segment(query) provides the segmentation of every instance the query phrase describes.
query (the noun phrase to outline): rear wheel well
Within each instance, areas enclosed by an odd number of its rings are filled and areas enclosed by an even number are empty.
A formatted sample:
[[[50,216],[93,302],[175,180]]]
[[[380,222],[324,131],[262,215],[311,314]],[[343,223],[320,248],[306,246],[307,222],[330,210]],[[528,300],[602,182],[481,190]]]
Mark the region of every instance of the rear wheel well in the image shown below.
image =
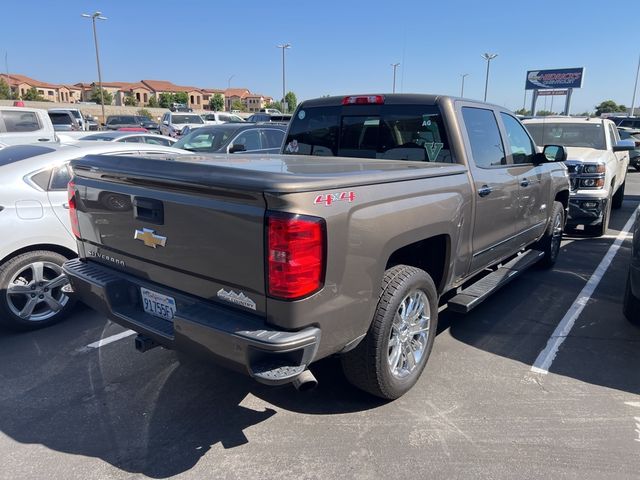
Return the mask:
[[[386,265],[386,270],[396,265],[407,265],[422,269],[430,275],[440,294],[444,286],[445,274],[445,270],[449,256],[450,242],[448,235],[442,234],[407,245],[399,249],[392,253]]]
[[[3,264],[7,261],[21,254],[32,251],[39,251],[44,250],[53,252],[58,253],[70,259],[77,257],[77,253],[71,250],[59,245],[51,244],[38,244],[25,247],[15,251],[0,260],[0,264]]]

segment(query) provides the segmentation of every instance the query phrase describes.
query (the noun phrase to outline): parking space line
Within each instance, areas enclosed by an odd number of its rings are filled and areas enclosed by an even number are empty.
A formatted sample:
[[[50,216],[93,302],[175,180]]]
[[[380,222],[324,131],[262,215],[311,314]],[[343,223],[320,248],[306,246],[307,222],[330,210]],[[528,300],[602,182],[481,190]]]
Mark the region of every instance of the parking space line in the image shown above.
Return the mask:
[[[544,350],[541,351],[531,368],[532,373],[547,374],[555,358],[560,347],[570,332],[573,327],[575,322],[587,304],[618,251],[621,245],[626,238],[633,225],[636,212],[640,207],[639,205],[634,211],[597,267],[583,288],[550,337]]]
[[[91,343],[84,348],[91,348],[96,349],[101,347],[132,335],[136,333],[135,331],[131,330],[127,330],[125,331],[102,339],[98,341]]]

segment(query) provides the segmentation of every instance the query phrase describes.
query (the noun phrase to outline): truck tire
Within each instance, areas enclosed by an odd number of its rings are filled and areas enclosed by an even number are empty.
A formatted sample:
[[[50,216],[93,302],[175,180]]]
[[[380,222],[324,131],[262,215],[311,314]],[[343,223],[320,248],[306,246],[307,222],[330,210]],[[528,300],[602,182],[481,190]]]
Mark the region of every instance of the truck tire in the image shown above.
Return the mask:
[[[565,221],[565,213],[564,208],[561,202],[554,201],[551,216],[543,237],[535,244],[533,248],[544,252],[544,256],[538,264],[544,268],[549,268],[553,267],[557,260],[560,249],[563,233]]]
[[[61,267],[67,258],[57,253],[49,251],[32,251],[15,256],[0,266],[0,324],[14,330],[24,331],[47,327],[64,319],[71,311],[75,302],[60,290],[67,282]]]
[[[612,203],[612,198],[610,195],[607,200],[607,205],[606,205],[602,221],[596,225],[585,226],[585,233],[592,236],[596,237],[604,235],[608,230],[608,226],[611,213]]]
[[[433,280],[425,271],[411,266],[398,265],[388,269],[385,273],[378,302],[371,325],[365,337],[357,347],[342,356],[342,365],[346,378],[355,386],[373,395],[390,400],[398,398],[412,388],[424,369],[432,349],[437,329],[438,309],[438,296]]]
[[[625,191],[626,179],[620,186],[616,192],[613,196],[612,201],[612,208],[615,209],[620,209],[622,206],[624,198],[624,193]]]
[[[640,299],[634,296],[631,290],[631,276],[629,272],[627,279],[625,290],[623,308],[623,312],[628,321],[636,325],[640,325]]]

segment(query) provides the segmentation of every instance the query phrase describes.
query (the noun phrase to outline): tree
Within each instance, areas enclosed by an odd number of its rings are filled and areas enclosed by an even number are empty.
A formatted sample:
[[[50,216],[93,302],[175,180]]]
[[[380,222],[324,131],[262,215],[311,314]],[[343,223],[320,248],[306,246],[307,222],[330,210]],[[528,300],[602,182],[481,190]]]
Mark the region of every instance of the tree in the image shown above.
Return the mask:
[[[151,120],[153,119],[153,117],[149,110],[142,108],[137,111],[137,115],[145,117]]]
[[[557,113],[555,112],[550,111],[546,110],[539,110],[536,112],[536,116],[544,116],[557,115]]]
[[[170,108],[170,107],[174,100],[174,96],[172,94],[168,93],[161,93],[159,96],[159,106],[163,108]]]
[[[285,96],[285,100],[287,107],[288,111],[292,112],[296,108],[297,104],[297,98],[294,92],[290,91],[288,92],[287,92]]]
[[[124,101],[124,105],[127,106],[137,106],[138,102],[132,92],[128,92],[125,94]]]
[[[28,101],[45,101],[44,97],[41,95],[39,93],[35,87],[31,87],[22,97],[23,100]]]
[[[600,116],[604,113],[626,112],[627,108],[623,105],[618,105],[615,101],[611,100],[607,100],[602,102],[594,108],[596,109],[595,114],[596,116]]]
[[[111,105],[113,100],[113,95],[103,88],[102,90],[102,96],[101,96],[99,87],[94,87],[89,100],[98,104],[102,104],[102,98],[104,98],[104,105]]]
[[[238,110],[244,112],[246,111],[246,108],[244,104],[239,100],[234,100],[231,105],[231,110]]]
[[[4,100],[9,99],[12,97],[10,88],[8,84],[4,79],[0,79],[0,99]]]
[[[184,104],[188,104],[188,97],[187,93],[183,92],[179,92],[173,95],[174,100],[172,102]]]
[[[522,108],[517,110],[514,112],[518,115],[527,116],[531,115],[531,111],[525,108]]]
[[[153,95],[149,97],[148,104],[147,102],[148,107],[155,108],[156,108],[160,105],[158,105],[158,101],[154,95]]]
[[[222,95],[218,93],[216,93],[210,98],[210,102],[209,102],[211,110],[216,111],[220,111],[224,110],[224,99]]]

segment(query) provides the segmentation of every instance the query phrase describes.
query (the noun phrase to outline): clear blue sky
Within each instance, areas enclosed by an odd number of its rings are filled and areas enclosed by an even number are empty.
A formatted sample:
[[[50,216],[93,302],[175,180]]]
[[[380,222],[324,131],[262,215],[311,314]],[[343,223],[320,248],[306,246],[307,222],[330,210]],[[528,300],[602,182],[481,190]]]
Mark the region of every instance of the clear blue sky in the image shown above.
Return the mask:
[[[293,90],[301,100],[327,94],[390,92],[392,85],[392,63],[399,62],[397,90],[406,92],[460,94],[460,74],[469,72],[465,86],[465,97],[483,98],[485,61],[479,56],[486,51],[500,54],[492,63],[488,100],[515,109],[523,106],[525,71],[531,69],[585,66],[586,71],[584,87],[574,92],[572,112],[581,112],[608,98],[630,106],[640,46],[634,29],[638,24],[638,0],[576,0],[524,2],[519,0],[373,1],[297,0],[195,1],[32,0],[4,20],[0,32],[0,70],[5,72],[4,55],[7,51],[10,71],[54,83],[92,82],[97,78],[90,22],[79,14],[101,10],[109,19],[98,24],[104,81],[137,81],[143,79],[165,79],[180,84],[226,89],[228,78],[233,75],[232,85],[276,97],[281,96],[281,51],[274,46],[285,41],[294,45],[287,53],[287,90]],[[563,97],[556,97],[553,110],[560,110]],[[542,98],[537,108],[545,106]]]

